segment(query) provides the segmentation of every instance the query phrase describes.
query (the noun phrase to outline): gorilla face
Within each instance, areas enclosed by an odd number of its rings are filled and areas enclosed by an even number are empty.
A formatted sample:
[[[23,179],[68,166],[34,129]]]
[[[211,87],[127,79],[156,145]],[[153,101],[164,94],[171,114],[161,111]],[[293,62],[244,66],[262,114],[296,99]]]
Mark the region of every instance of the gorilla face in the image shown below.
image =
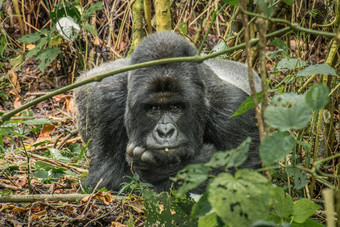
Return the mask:
[[[188,159],[192,158],[195,150],[201,149],[203,142],[203,135],[207,109],[205,97],[205,86],[198,76],[198,72],[197,65],[193,63],[176,63],[132,71],[129,76],[128,83],[128,90],[127,105],[125,115],[125,124],[129,140],[126,158],[129,163],[133,162],[134,169],[137,171],[147,171],[151,169],[162,172],[164,165],[170,166],[173,171],[175,172],[182,168]],[[167,169],[163,177],[169,177],[169,169]]]

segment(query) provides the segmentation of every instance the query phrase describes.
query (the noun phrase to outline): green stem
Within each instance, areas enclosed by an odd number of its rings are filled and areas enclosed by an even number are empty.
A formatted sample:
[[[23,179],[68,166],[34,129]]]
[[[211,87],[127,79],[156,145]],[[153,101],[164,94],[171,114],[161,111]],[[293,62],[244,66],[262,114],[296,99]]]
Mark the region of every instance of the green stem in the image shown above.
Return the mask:
[[[324,36],[332,38],[336,38],[337,34],[335,33],[322,31],[311,29],[305,28],[300,26],[296,23],[292,23],[284,19],[274,18],[267,17],[259,14],[254,13],[247,11],[244,12],[247,14],[256,17],[262,18],[267,20],[271,22],[283,23],[288,25],[291,29],[307,33],[311,34]]]

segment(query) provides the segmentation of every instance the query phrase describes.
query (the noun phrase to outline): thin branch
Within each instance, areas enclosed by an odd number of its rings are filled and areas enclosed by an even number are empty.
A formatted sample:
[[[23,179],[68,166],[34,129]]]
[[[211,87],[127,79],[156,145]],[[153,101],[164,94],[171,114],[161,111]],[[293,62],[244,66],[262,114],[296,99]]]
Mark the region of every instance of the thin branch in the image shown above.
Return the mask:
[[[248,67],[248,72],[249,84],[255,107],[256,117],[258,125],[261,142],[264,138],[264,127],[263,120],[261,114],[261,110],[259,106],[255,87],[253,78],[252,59],[251,51],[250,36],[250,29],[248,23],[248,18],[246,14],[244,12],[246,8],[246,4],[245,0],[240,0],[240,8],[243,13],[242,14],[242,21],[244,28],[245,32],[244,35],[246,46],[246,53],[247,57],[246,59]]]
[[[295,30],[311,34],[324,36],[332,38],[336,38],[337,37],[337,33],[328,32],[311,29],[305,28],[300,26],[296,23],[292,23],[284,19],[276,18],[272,18],[262,15],[254,13],[247,11],[243,12],[246,13],[248,15],[265,19],[271,22],[283,23],[289,26],[293,30]]]

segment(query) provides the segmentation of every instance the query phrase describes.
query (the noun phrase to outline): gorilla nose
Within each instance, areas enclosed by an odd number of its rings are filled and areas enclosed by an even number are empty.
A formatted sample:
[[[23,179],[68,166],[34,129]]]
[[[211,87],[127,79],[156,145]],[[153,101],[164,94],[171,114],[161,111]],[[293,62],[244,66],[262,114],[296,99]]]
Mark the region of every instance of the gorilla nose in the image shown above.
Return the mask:
[[[159,124],[155,129],[155,134],[154,132],[155,137],[158,141],[169,140],[171,140],[170,141],[175,139],[177,134],[177,131],[174,125],[170,123],[165,123],[167,124]]]

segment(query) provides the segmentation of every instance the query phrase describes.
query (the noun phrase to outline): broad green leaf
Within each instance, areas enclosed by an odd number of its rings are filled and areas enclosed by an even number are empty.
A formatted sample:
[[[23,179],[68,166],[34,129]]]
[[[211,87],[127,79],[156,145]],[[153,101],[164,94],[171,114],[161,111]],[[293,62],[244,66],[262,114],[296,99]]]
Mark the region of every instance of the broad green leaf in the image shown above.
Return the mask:
[[[33,43],[41,39],[41,34],[40,32],[36,32],[32,34],[27,34],[18,39],[19,42],[24,43]]]
[[[319,84],[318,85],[312,88],[306,92],[305,96],[305,100],[307,105],[314,110],[320,110],[324,108],[327,104],[329,100],[329,96],[328,95],[330,91],[326,84]]]
[[[296,1],[294,0],[284,0],[284,1],[287,5],[291,5]]]
[[[235,226],[248,226],[255,221],[261,219],[265,219],[269,213],[270,203],[270,195],[268,192],[268,183],[264,176],[256,172],[244,169],[236,173],[234,178],[231,174],[226,173],[222,173],[212,180],[208,187],[208,200],[215,211],[222,221],[232,227]]]
[[[91,25],[87,23],[82,23],[81,26],[91,33],[97,36],[98,35],[96,29]]]
[[[37,161],[35,164],[35,167],[38,169],[43,169],[47,171],[48,171],[54,168],[54,166],[45,162],[41,161]]]
[[[251,141],[252,140],[248,137],[247,139],[240,144],[237,148],[224,152],[218,152],[214,153],[210,159],[210,161],[205,165],[214,168],[226,167],[227,168],[237,167],[243,164],[246,159],[248,158],[248,154],[249,148]]]
[[[281,52],[283,56],[287,56],[289,52],[289,49],[286,43],[287,42],[284,42],[281,38],[278,38],[274,39],[274,40],[270,42],[270,44],[276,46],[277,50],[278,51],[268,52],[268,53],[271,58],[275,58],[279,57],[278,52]]]
[[[301,189],[310,182],[309,181],[307,178],[307,176],[306,172],[300,170],[294,167],[288,167],[287,170],[288,175],[293,178],[294,182],[294,188],[299,190],[300,189]]]
[[[315,65],[311,65],[302,70],[297,73],[297,76],[312,76],[316,74],[329,75],[337,76],[335,69],[330,66],[326,64],[319,64]]]
[[[34,171],[34,176],[38,178],[45,179],[47,179],[49,175],[49,172],[45,170],[39,169],[41,170],[38,170]]]
[[[82,21],[87,21],[90,15],[91,16],[95,11],[103,9],[103,4],[100,0],[99,2],[97,2],[87,9],[85,10],[83,15],[82,16]]]
[[[275,0],[255,0],[256,4],[260,7],[263,12],[267,17],[271,17],[274,11],[274,7],[273,6],[275,2]]]
[[[58,48],[47,48],[39,54],[36,58],[36,59],[41,61],[38,67],[41,71],[44,71],[47,66],[54,60],[55,60],[57,56],[61,53],[61,50]]]
[[[314,214],[317,210],[321,209],[321,206],[320,206],[316,204],[312,201],[308,199],[304,198],[302,198],[294,203],[294,209],[293,218],[294,222],[301,223],[305,222],[307,219],[308,218]]]
[[[52,124],[50,120],[43,118],[38,118],[40,119],[26,120],[22,121],[21,123],[28,125],[39,125],[48,124]]]
[[[292,137],[289,133],[285,132],[276,132],[272,134],[265,137],[265,139],[261,142],[259,150],[260,155],[261,159],[266,165],[270,165],[283,159],[291,152],[295,145],[295,142],[294,137]]]
[[[223,0],[223,1],[228,3],[234,6],[238,6],[239,4],[238,0]]]
[[[277,227],[278,225],[276,224],[274,224],[276,223],[272,221],[268,221],[260,220],[255,222],[249,227]]]
[[[182,186],[178,189],[178,195],[183,195],[190,191],[191,190],[196,188],[202,183],[208,179],[209,167],[205,166],[202,164],[193,164],[185,167],[185,168],[178,172],[176,176],[173,180]]]
[[[325,226],[312,219],[308,218],[305,222],[301,223],[299,223],[293,222],[291,225],[291,227],[321,227]]]
[[[43,37],[45,38],[41,38],[38,42],[35,48],[31,50],[26,54],[25,59],[26,60],[28,60],[30,57],[35,56],[37,55],[46,44],[48,44],[49,40],[49,37]]]
[[[279,187],[274,187],[271,192],[272,192],[273,204],[273,208],[274,208],[272,212],[279,217],[285,219],[290,217],[293,213],[294,209],[293,205],[294,205],[292,197],[290,195],[285,193],[283,189]]]
[[[239,107],[229,118],[240,115],[247,112],[249,110],[255,108],[255,105],[253,100],[253,96],[249,96]],[[262,91],[261,91],[256,94],[258,102],[259,103],[261,103],[262,99]]]
[[[198,227],[218,227],[220,226],[217,220],[217,216],[215,212],[214,212],[212,213],[211,213],[205,216],[199,218],[198,225]]]
[[[248,137],[248,138],[239,145],[236,149],[232,149],[230,152],[230,156],[228,159],[227,168],[238,167],[244,163],[247,160],[248,156],[249,147],[251,142],[251,138]]]
[[[291,59],[286,58],[282,58],[284,59],[280,60],[274,68],[274,70],[285,72],[289,70],[292,70],[300,68],[306,66],[307,64],[306,62],[300,59],[290,58]]]
[[[60,150],[59,150],[55,148],[50,148],[48,149],[53,159],[54,159],[68,163],[70,162],[70,159],[66,157],[61,154]]]
[[[208,196],[207,193],[204,193],[196,204],[195,203],[191,211],[191,216],[195,218],[197,218],[201,217],[205,215],[209,212],[211,211],[211,206],[208,200]]]
[[[294,93],[283,93],[285,94],[275,95],[270,104],[271,105],[267,107],[264,113],[266,123],[270,126],[277,129],[284,131],[295,129],[301,129],[305,127],[309,122],[311,118],[312,114],[312,110],[306,105],[304,95],[298,95]]]

